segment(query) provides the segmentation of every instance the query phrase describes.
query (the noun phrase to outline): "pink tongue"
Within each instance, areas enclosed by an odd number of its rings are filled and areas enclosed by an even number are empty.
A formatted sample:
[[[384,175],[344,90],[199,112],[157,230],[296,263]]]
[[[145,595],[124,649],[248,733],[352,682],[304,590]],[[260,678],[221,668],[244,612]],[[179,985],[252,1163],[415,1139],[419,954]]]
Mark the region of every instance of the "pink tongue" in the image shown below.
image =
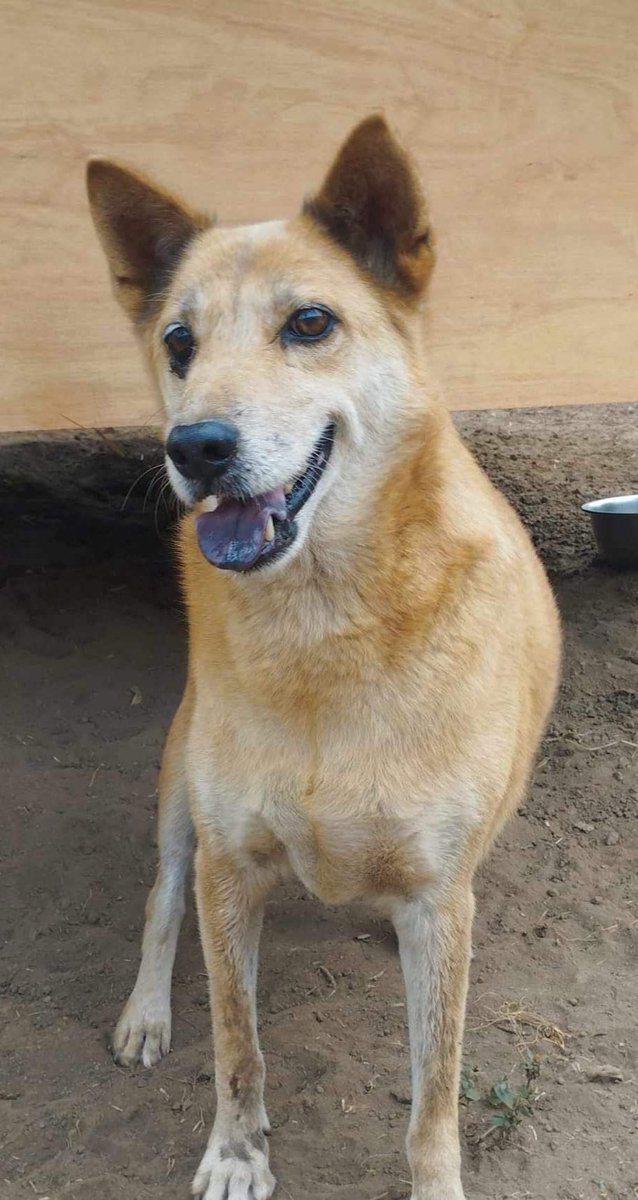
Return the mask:
[[[265,543],[265,532],[268,521],[271,515],[283,520],[288,516],[283,488],[279,487],[245,502],[237,500],[222,500],[214,512],[202,512],[196,519],[196,531],[200,549],[209,562],[220,568],[237,571],[247,570],[258,560]]]

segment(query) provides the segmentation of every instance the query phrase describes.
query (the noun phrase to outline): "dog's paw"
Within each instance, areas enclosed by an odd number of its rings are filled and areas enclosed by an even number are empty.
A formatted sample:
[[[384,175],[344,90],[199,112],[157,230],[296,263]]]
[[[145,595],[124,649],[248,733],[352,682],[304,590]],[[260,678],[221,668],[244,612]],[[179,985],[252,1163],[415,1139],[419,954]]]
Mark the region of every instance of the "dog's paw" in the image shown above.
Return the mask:
[[[115,1062],[121,1066],[130,1067],[140,1062],[149,1068],[159,1062],[161,1058],[169,1052],[171,1043],[171,1009],[149,1002],[141,1002],[132,994],[121,1016],[112,1039],[112,1051]]]
[[[193,1195],[199,1200],[267,1200],[273,1193],[276,1182],[268,1166],[268,1153],[266,1139],[262,1131],[258,1131],[249,1137],[221,1139],[214,1135],[202,1160],[192,1185]]]

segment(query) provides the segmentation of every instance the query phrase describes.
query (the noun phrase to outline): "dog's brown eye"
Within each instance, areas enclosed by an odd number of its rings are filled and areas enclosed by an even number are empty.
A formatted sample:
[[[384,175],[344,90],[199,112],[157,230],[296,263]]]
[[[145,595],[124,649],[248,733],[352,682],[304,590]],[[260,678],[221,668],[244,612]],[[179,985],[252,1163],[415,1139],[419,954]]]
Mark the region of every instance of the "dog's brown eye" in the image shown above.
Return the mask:
[[[188,366],[195,352],[195,343],[193,335],[187,326],[177,323],[172,323],[166,329],[163,336],[163,341],[167,348],[171,368],[180,378],[184,378]]]
[[[309,306],[297,310],[289,319],[285,328],[284,333],[289,341],[315,341],[326,337],[332,330],[336,323],[336,318],[330,310],[315,306]]]

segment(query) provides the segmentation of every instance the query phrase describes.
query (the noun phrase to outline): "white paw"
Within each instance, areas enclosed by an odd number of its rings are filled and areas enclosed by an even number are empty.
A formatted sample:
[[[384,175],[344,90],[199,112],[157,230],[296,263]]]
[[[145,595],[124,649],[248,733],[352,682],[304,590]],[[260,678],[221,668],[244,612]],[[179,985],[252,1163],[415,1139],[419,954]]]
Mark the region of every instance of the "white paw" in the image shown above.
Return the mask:
[[[141,1061],[145,1067],[150,1067],[159,1062],[161,1058],[169,1052],[171,1041],[171,1017],[170,1006],[166,1007],[151,998],[145,1002],[137,999],[133,993],[123,1011],[115,1031],[112,1043],[113,1056],[117,1065],[129,1067]]]
[[[267,1200],[273,1193],[276,1182],[268,1167],[268,1150],[265,1135],[260,1129],[250,1136],[224,1139],[214,1135],[202,1160],[192,1186],[192,1191],[197,1200]]]

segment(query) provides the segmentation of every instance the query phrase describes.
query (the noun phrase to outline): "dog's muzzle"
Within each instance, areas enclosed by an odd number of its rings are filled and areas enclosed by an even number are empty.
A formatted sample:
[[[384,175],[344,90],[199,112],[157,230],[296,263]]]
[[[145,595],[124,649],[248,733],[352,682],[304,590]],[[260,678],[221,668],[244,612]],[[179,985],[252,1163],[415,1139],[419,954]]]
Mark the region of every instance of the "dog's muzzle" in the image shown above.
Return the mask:
[[[167,452],[176,468],[196,487],[200,497],[209,496],[212,502],[195,518],[199,547],[209,562],[222,569],[245,572],[270,563],[285,553],[294,542],[298,531],[296,518],[317,487],[328,464],[334,443],[336,424],[330,421],[315,445],[302,474],[288,484],[281,484],[259,495],[251,496],[233,489],[233,469],[236,465],[238,437],[235,427],[225,422],[210,421],[190,426],[177,426],[167,440]]]

